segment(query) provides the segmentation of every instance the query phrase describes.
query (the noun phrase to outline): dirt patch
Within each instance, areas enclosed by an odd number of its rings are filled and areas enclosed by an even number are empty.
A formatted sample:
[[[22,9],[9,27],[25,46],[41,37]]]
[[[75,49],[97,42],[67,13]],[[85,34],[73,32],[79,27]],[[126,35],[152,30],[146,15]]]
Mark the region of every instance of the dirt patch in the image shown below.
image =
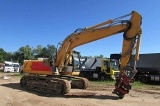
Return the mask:
[[[71,89],[71,90],[68,94],[64,95],[58,95],[42,93],[28,90],[26,90],[20,87],[19,82],[20,78],[19,76],[8,73],[0,73],[0,97],[1,103],[0,101],[0,106],[104,106],[108,105],[115,106],[149,106],[153,105],[155,106],[159,106],[160,100],[160,92],[159,88],[153,88],[145,89],[147,88],[136,89],[132,89],[129,94],[125,95],[126,96],[122,99],[117,99],[119,98],[115,95],[111,93],[114,88],[114,84],[105,84],[107,85],[101,84],[96,84],[90,83],[90,85],[86,90],[76,89]],[[8,79],[4,79],[4,76],[8,77]]]

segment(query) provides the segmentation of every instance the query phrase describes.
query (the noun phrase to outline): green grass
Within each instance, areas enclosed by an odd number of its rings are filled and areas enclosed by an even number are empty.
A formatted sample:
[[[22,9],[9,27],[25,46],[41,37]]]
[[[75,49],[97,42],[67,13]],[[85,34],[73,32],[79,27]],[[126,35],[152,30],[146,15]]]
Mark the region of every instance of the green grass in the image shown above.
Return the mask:
[[[115,81],[90,81],[90,83],[99,84],[112,84],[110,85],[115,84]]]
[[[160,86],[155,84],[146,84],[139,82],[130,83],[132,84],[132,89],[141,89],[154,90],[160,90]],[[115,83],[115,81],[90,81],[90,87],[96,88],[97,87],[103,87],[101,88],[106,87],[110,87],[108,86],[113,87],[114,87]]]
[[[151,84],[146,84],[139,82],[135,82],[132,84],[132,88],[135,89],[141,89],[154,90],[160,90],[160,85],[159,84],[155,84],[149,83]]]
[[[136,89],[140,89],[145,86],[143,83],[138,82],[134,82],[133,84],[132,82],[132,88]]]
[[[1,69],[0,72],[0,73],[4,73]]]

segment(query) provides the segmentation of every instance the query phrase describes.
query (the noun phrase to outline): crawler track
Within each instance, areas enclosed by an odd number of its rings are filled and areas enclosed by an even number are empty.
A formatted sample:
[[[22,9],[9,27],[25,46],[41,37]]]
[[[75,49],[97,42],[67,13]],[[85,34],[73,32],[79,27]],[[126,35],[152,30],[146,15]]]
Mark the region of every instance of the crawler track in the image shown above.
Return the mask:
[[[65,94],[69,93],[69,92],[71,88],[82,89],[86,89],[88,87],[89,83],[89,81],[85,78],[70,76],[39,76],[33,75],[29,75],[27,76],[23,76],[20,81],[21,88],[22,86],[23,88],[37,91],[42,92],[54,94]]]
[[[24,88],[38,91],[42,92],[51,93],[61,94],[65,94],[69,92],[71,88],[71,86],[70,82],[64,79],[50,77],[42,76],[23,76],[20,81],[20,85]]]
[[[85,89],[89,86],[89,82],[88,79],[82,77],[70,76],[65,75],[64,77],[64,75],[59,78],[64,79],[65,79],[71,82],[71,88],[81,89]]]

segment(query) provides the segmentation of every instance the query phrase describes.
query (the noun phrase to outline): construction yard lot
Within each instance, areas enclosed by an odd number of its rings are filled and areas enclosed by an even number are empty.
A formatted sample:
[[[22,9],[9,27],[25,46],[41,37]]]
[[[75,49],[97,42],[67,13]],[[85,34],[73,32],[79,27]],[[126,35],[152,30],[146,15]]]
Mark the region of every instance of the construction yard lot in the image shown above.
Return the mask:
[[[141,85],[136,84],[134,87],[134,83],[132,89],[129,94],[125,95],[126,96],[122,99],[118,99],[118,97],[114,94],[112,94],[112,90],[114,89],[114,84],[109,82],[108,83],[104,82],[90,82],[90,83],[89,87],[85,90],[76,89],[72,89],[68,94],[64,95],[54,95],[37,92],[28,90],[23,90],[25,89],[21,88],[19,84],[20,76],[10,73],[0,73],[0,106],[159,106],[160,102],[160,86],[158,85],[145,85],[139,84]]]

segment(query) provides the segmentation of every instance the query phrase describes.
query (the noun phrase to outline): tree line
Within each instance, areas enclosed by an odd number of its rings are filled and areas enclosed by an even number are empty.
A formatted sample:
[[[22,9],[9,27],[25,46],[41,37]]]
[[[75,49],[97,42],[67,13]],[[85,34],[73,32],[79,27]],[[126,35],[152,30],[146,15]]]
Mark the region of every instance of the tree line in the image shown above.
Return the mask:
[[[41,45],[39,45],[35,48],[31,47],[28,45],[20,47],[17,51],[13,52],[7,52],[3,50],[5,49],[1,48],[0,49],[0,63],[3,63],[5,61],[10,61],[17,62],[21,64],[23,64],[23,61],[26,60],[34,59],[39,58],[56,58],[53,56],[56,56],[57,48],[53,45],[49,45],[49,44],[45,47],[44,47]],[[101,58],[105,57],[102,55],[98,55],[100,56],[82,56],[82,58],[89,58],[96,57]]]
[[[18,63],[22,64],[24,60],[34,59],[37,58],[41,57],[42,58],[53,58],[55,56],[56,52],[56,47],[53,45],[49,45],[49,44],[45,47],[44,47],[40,45],[39,45],[35,48],[31,47],[28,45],[20,47],[17,51],[13,52],[7,52],[3,50],[5,49],[1,48],[0,49],[0,62],[9,61],[20,62]]]

